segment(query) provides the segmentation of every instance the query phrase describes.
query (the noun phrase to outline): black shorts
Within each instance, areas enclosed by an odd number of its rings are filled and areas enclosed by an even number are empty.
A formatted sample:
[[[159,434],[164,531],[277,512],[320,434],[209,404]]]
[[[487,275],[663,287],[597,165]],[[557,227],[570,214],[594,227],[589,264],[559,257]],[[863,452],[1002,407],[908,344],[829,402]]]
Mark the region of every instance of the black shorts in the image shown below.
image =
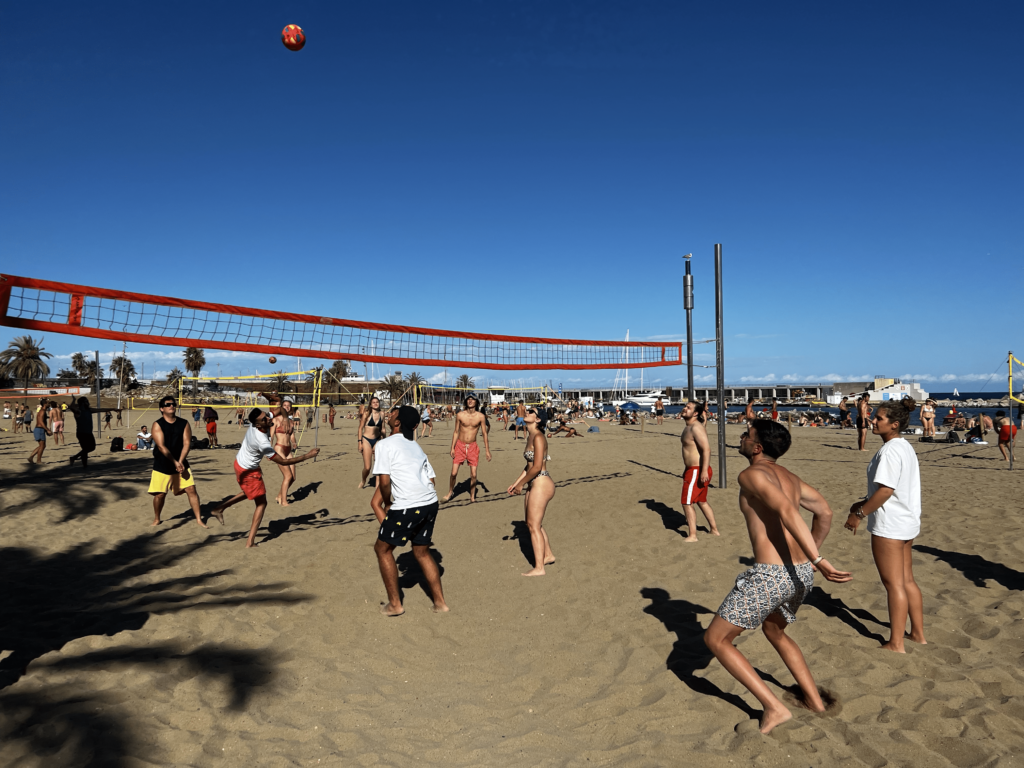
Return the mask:
[[[427,546],[431,544],[432,535],[440,503],[436,501],[429,505],[404,509],[390,509],[387,514],[378,534],[378,539],[396,547],[401,547],[409,543],[415,546]]]
[[[856,420],[856,425],[857,429],[866,429],[866,423],[864,417],[858,416]]]
[[[664,414],[664,410],[662,409],[656,409],[655,413],[657,417],[658,416],[663,416]]]

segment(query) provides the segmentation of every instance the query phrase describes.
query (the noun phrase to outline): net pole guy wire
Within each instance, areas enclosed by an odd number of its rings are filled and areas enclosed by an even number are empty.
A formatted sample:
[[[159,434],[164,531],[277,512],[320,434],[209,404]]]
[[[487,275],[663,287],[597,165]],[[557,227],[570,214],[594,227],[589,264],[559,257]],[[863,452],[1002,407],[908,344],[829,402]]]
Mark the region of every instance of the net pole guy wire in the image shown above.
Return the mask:
[[[248,308],[0,275],[0,323],[13,327],[137,343],[181,346],[371,362],[507,370],[560,370],[658,367],[682,364],[681,342],[606,341],[496,335],[364,322]],[[622,361],[623,350],[629,361]]]

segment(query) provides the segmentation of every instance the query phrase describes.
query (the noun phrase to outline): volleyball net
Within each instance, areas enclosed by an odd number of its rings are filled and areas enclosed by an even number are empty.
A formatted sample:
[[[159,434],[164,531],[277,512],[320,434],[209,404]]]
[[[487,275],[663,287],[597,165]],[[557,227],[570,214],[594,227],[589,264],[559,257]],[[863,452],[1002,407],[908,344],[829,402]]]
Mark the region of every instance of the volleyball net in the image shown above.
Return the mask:
[[[178,381],[178,407],[211,407],[215,409],[266,407],[269,403],[267,395],[290,398],[294,406],[319,408],[321,400],[323,369],[316,369],[286,373],[281,372],[243,376],[223,377],[181,377]],[[289,377],[303,377],[298,381],[288,381]]]
[[[417,387],[416,400],[418,404],[436,407],[455,406],[463,403],[466,397],[472,396],[476,398],[480,405],[491,408],[502,405],[514,405],[521,399],[526,405],[560,401],[561,397],[556,391],[547,386],[527,387],[460,387],[430,384],[422,384]]]
[[[0,324],[18,328],[137,343],[383,363],[511,370],[641,368],[679,365],[684,361],[681,342],[598,341],[493,335],[364,322],[264,310],[75,285],[0,274]]]

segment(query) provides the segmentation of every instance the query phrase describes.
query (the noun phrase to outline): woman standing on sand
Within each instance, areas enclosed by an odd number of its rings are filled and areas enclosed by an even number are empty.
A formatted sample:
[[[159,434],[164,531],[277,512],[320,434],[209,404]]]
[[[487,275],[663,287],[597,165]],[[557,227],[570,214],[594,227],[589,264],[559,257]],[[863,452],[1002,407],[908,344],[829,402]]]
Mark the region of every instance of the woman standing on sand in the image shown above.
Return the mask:
[[[928,398],[922,407],[920,417],[923,428],[923,436],[935,436],[935,431],[934,422],[936,410],[934,399]]]
[[[506,490],[511,495],[518,495],[525,490],[524,503],[526,522],[530,532],[535,564],[532,570],[521,575],[527,576],[545,576],[545,566],[556,562],[543,524],[547,506],[555,494],[555,485],[546,468],[546,462],[550,458],[547,454],[547,440],[544,432],[546,423],[532,407],[524,418],[527,430],[527,445],[523,456],[528,463],[515,483]]]
[[[375,396],[370,399],[369,407],[362,414],[357,432],[358,436],[358,447],[362,455],[364,465],[359,489],[364,489],[372,466],[374,446],[381,438],[384,419],[380,406],[380,400]]]
[[[920,532],[921,510],[920,470],[917,456],[912,446],[900,434],[907,426],[915,406],[913,399],[907,398],[899,402],[885,402],[879,406],[872,422],[872,432],[882,437],[883,445],[868,465],[868,494],[866,500],[852,504],[845,527],[855,533],[861,520],[867,517],[873,557],[882,582],[887,592],[890,623],[890,639],[882,648],[904,654],[904,637],[908,612],[911,626],[909,639],[924,644],[922,595],[912,573],[912,544]]]

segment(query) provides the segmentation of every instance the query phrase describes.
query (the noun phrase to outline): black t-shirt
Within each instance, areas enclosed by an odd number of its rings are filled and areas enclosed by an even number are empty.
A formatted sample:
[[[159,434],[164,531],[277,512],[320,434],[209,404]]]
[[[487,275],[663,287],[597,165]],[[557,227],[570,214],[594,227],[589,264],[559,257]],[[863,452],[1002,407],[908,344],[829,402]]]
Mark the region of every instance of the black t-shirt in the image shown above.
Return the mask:
[[[163,443],[175,460],[180,456],[184,446],[184,434],[188,424],[186,419],[176,418],[172,425],[162,417],[155,422],[160,428],[163,435]],[[155,450],[153,470],[160,473],[169,475],[178,473],[173,460],[170,460],[161,450]],[[187,458],[183,463],[185,468],[190,468]]]
[[[74,412],[76,419],[76,435],[93,435],[92,422],[92,416],[93,412],[90,406],[87,405],[83,407],[80,404]]]

